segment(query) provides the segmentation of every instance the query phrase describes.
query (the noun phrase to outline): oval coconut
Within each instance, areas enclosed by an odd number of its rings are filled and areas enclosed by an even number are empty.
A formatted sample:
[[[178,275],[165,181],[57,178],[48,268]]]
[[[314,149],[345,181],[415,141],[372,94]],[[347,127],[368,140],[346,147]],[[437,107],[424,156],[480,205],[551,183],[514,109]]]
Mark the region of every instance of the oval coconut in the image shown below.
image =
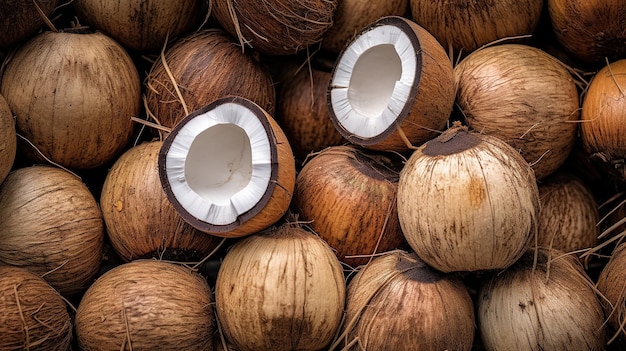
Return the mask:
[[[2,95],[0,95],[0,185],[3,182],[13,167],[15,161],[17,149],[17,138],[15,126],[15,119],[10,109],[8,104]]]
[[[427,141],[445,128],[452,111],[455,93],[452,63],[437,40],[423,28],[408,19],[396,16],[389,16],[378,20],[361,31],[343,50],[336,62],[327,97],[331,119],[341,134],[352,143],[371,149],[380,150],[406,151]]]
[[[72,331],[72,323],[64,300],[57,291],[39,276],[23,268],[6,266],[0,266],[0,336],[0,350],[18,350],[65,351],[71,349]]]
[[[601,270],[597,283],[597,288],[599,292],[605,299],[602,303],[605,313],[608,319],[608,323],[610,330],[614,335],[622,338],[626,337],[626,332],[623,327],[624,321],[626,317],[626,296],[624,292],[626,288],[626,244],[622,243],[611,253],[610,259]]]
[[[222,97],[233,95],[243,97],[253,101],[269,113],[274,114],[276,93],[268,70],[251,56],[244,53],[226,33],[217,29],[209,29],[192,33],[178,40],[164,52],[164,57],[154,62],[146,81],[146,108],[164,127],[172,128],[188,114]]]
[[[100,268],[103,250],[104,228],[102,213],[94,197],[84,183],[74,175],[59,168],[47,166],[33,166],[21,168],[11,172],[0,187],[0,263],[15,266],[23,267],[41,276],[64,296],[73,296],[85,290]]]
[[[94,282],[85,293],[78,306],[75,318],[75,329],[77,344],[84,351],[128,349],[173,351],[184,350],[211,350],[212,335],[216,332],[214,317],[212,292],[205,279],[194,271],[181,265],[155,260],[139,260],[123,264],[105,273]]]
[[[40,28],[44,26],[44,22],[40,13],[37,8],[38,7],[45,16],[49,18],[58,4],[59,0],[40,0],[36,1],[12,0],[3,0],[0,4],[0,50],[10,48],[26,40],[35,35]]]
[[[100,32],[84,34],[65,32],[43,32],[17,49],[8,62],[1,83],[0,92],[6,99],[16,118],[18,132],[27,139],[49,160],[71,169],[88,169],[102,166],[118,155],[130,139],[133,129],[131,117],[138,116],[141,102],[140,80],[136,67],[128,54],[117,42]],[[25,153],[35,159],[40,160],[39,154],[29,147],[24,147]]]
[[[163,141],[151,141],[134,146],[122,154],[115,162],[106,177],[101,191],[100,202],[109,240],[112,247],[119,256],[126,261],[149,256],[173,260],[191,261],[200,259],[217,247],[223,239],[200,232],[185,222],[171,204],[163,190],[158,171],[158,157]]]
[[[455,68],[457,91],[456,103],[465,117],[467,124],[474,130],[501,138],[519,151],[532,166],[537,179],[542,179],[556,170],[564,163],[575,144],[580,113],[579,93],[572,76],[560,61],[541,50],[527,45],[517,44],[502,44],[475,51],[460,62]]]

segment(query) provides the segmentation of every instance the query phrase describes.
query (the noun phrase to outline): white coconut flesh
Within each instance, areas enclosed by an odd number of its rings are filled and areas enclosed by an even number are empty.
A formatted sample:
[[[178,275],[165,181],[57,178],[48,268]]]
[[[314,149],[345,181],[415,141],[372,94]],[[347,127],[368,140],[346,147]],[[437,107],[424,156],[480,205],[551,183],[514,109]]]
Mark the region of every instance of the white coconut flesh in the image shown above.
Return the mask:
[[[344,51],[336,65],[330,88],[330,103],[337,122],[350,135],[364,139],[377,137],[393,125],[409,100],[412,88],[415,83],[418,57],[412,41],[402,28],[392,25],[380,25],[360,34]]]
[[[228,225],[236,222],[239,216],[255,207],[265,195],[272,176],[272,153],[267,130],[254,112],[242,105],[234,103],[224,103],[187,121],[178,131],[173,140],[165,158],[166,164],[165,171],[171,191],[179,204],[185,211],[198,220],[213,225]]]

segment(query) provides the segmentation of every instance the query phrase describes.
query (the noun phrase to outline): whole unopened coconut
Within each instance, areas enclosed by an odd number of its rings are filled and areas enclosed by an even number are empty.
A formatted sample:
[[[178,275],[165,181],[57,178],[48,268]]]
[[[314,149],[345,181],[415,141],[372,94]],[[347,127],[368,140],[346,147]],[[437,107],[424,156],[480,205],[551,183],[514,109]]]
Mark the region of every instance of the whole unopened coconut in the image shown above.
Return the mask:
[[[17,141],[15,126],[15,120],[11,111],[6,101],[2,95],[0,95],[0,184],[2,183],[12,168],[16,157]]]
[[[58,3],[58,0],[40,0],[36,1],[28,0],[3,0],[0,4],[0,49],[4,49],[9,48],[29,38],[37,33],[37,32],[44,24],[42,14],[48,17],[51,15]],[[37,7],[42,11],[41,15]]]

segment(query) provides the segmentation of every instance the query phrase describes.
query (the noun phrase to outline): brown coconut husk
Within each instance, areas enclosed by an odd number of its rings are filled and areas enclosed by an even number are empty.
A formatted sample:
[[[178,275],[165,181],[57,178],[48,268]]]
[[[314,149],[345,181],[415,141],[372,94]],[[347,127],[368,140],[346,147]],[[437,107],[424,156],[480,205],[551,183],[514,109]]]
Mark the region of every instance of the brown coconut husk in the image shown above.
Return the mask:
[[[6,101],[2,95],[0,95],[0,185],[2,183],[12,169],[15,160],[17,149],[17,139],[15,125],[15,119]]]
[[[13,0],[6,0],[0,3],[0,50],[9,48],[34,36],[40,28],[44,26],[45,18],[51,15],[59,2],[58,0],[39,0],[35,1]]]

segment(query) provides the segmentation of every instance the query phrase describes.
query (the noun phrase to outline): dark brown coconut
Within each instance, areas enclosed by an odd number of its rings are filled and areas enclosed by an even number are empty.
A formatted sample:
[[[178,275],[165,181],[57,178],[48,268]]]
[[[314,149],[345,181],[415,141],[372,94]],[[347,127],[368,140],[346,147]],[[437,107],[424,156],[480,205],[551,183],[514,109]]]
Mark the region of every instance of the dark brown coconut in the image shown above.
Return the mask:
[[[333,17],[338,0],[283,0],[279,1],[257,0],[214,0],[212,10],[212,15],[233,37],[237,38],[243,47],[250,47],[259,52],[270,55],[286,55],[293,54],[321,41],[325,32],[331,27]]]
[[[75,330],[78,347],[83,351],[130,349],[137,350],[162,350],[166,351],[183,350],[212,350],[211,344],[213,335],[216,331],[214,319],[212,292],[206,280],[196,272],[183,266],[162,261],[150,260],[139,260],[123,264],[105,273],[93,283],[85,293],[78,306],[75,318]]]
[[[370,151],[353,146],[334,146],[323,150],[311,157],[298,174],[292,205],[294,212],[299,214],[299,219],[308,222],[310,227],[332,247],[340,261],[355,267],[366,263],[378,254],[406,245],[399,223],[396,202],[396,195],[401,162],[396,155]]]
[[[59,0],[40,0],[36,1],[30,0],[3,0],[0,4],[0,49],[6,49],[26,40],[35,35],[40,28],[44,26],[44,21],[36,6],[38,6],[46,17],[50,16],[57,5]]]
[[[210,29],[196,32],[178,40],[164,53],[164,60],[172,74],[170,78],[162,59],[157,60],[152,67],[147,79],[146,88],[147,109],[162,126],[172,128],[188,114],[220,98],[231,95],[240,96],[253,101],[272,115],[275,108],[275,91],[269,71],[249,55],[242,53],[231,37],[221,30]],[[176,88],[180,91],[183,101],[179,97]],[[176,83],[175,87],[172,78]]]
[[[142,257],[151,256],[173,260],[190,261],[201,258],[210,252],[220,243],[222,239],[200,232],[185,222],[171,204],[163,190],[158,171],[158,155],[163,142],[159,141],[153,141],[140,144],[128,150],[118,158],[106,176],[101,193],[100,202],[109,240],[116,253],[122,258],[127,261]]]
[[[141,84],[136,67],[124,48],[109,37],[99,32],[84,34],[65,32],[43,32],[19,48],[8,62],[1,83],[0,92],[6,99],[16,118],[18,132],[32,143],[48,159],[65,167],[75,169],[87,169],[102,166],[114,158],[125,147],[133,132],[132,117],[138,116],[141,102]],[[30,157],[40,160],[39,154],[28,146],[23,148]]]
[[[6,101],[2,95],[0,95],[0,184],[3,182],[12,168],[15,160],[17,147],[17,138],[15,126],[15,119]]]
[[[104,229],[102,214],[95,199],[87,187],[79,178],[62,169],[48,166],[32,166],[18,169],[10,173],[0,188],[0,263],[25,268],[41,276],[64,296],[72,296],[85,290],[99,270],[103,251]]]
[[[71,349],[72,331],[72,323],[65,302],[58,292],[39,276],[23,268],[4,266],[0,266],[0,336],[0,350],[63,351]]]

